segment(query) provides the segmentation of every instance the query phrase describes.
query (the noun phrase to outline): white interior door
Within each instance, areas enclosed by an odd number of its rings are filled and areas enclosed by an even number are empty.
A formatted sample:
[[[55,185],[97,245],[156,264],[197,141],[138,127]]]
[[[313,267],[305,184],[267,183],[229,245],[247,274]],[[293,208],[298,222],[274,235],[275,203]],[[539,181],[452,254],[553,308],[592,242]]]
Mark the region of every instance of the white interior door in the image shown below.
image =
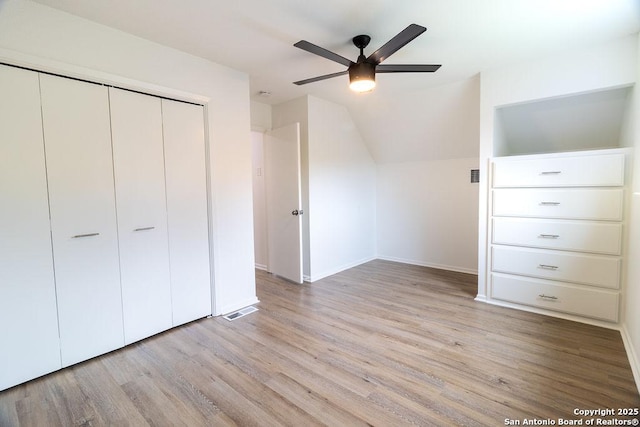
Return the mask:
[[[122,306],[115,205],[108,91],[104,86],[41,74],[40,79],[47,175],[48,179],[53,247],[60,333],[62,363],[65,367],[123,346]]]
[[[301,194],[300,139],[299,123],[295,123],[267,132],[264,143],[265,187],[267,209],[268,237],[268,270],[274,274],[297,283],[303,283],[302,248],[302,226],[301,217],[302,213]]]
[[[172,312],[167,221],[161,100],[155,97],[118,89],[110,88],[111,118],[115,183],[118,223],[125,343],[129,344],[170,328],[172,324]]]
[[[209,259],[209,252],[204,124],[204,112],[201,106],[163,99],[162,107],[166,178],[166,187],[173,321],[174,326],[212,314]]]
[[[38,76],[35,72],[0,65],[0,323],[2,327],[0,331],[0,390],[61,368],[58,326],[47,191]]]

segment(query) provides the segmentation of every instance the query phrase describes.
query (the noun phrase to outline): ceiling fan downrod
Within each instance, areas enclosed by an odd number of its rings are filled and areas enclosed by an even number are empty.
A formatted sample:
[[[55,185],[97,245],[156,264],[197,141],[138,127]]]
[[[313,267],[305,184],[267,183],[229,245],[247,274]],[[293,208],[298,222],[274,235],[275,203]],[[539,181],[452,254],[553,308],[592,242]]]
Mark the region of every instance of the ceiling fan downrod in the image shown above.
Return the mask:
[[[364,55],[363,51],[368,45],[371,39],[371,37],[367,35],[359,35],[354,37],[353,37],[352,41],[354,45],[358,48],[359,48],[360,52],[357,62],[358,63],[364,62],[367,59]]]

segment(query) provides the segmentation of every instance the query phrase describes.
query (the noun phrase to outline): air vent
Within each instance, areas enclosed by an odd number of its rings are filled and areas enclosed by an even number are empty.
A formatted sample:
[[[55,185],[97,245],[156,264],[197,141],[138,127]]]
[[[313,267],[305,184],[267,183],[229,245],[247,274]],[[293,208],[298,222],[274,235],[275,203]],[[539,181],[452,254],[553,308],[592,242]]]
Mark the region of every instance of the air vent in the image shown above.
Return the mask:
[[[479,183],[480,173],[479,169],[472,169],[470,173],[470,182],[473,183]]]
[[[244,316],[252,313],[258,311],[257,307],[252,306],[248,306],[250,307],[247,307],[237,311],[224,316],[222,317],[230,321],[232,321]]]

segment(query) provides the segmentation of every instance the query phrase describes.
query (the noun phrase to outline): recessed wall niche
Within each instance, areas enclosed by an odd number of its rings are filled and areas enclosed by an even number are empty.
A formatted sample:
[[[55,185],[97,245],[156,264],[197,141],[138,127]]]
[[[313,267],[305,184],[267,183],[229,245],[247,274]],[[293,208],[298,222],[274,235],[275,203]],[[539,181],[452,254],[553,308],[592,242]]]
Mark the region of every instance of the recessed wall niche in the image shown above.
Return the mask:
[[[494,124],[494,156],[505,156],[600,149],[621,147],[621,135],[627,106],[632,86],[618,88],[516,104],[496,108]]]

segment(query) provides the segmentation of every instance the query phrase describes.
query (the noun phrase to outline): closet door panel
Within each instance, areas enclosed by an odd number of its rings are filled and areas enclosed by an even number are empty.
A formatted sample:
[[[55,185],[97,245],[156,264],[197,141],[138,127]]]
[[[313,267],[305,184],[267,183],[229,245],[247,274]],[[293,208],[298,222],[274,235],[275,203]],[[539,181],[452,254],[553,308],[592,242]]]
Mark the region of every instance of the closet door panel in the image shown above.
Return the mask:
[[[43,124],[50,200],[53,244],[59,315],[62,364],[67,366],[123,346],[122,303],[121,296],[112,161],[108,92],[104,86],[40,74]]]
[[[211,296],[208,229],[204,126],[204,114],[203,107],[170,100],[162,100],[166,177],[167,202],[173,312],[173,325],[179,325],[211,314]]]
[[[125,337],[127,344],[170,328],[172,324],[171,297],[165,184],[161,102],[159,98],[111,88],[110,93],[113,140],[115,180],[119,230]]]
[[[57,313],[49,217],[49,213],[42,129],[38,73],[0,65],[0,325],[0,341],[2,348],[0,354],[0,381],[0,391],[7,388],[61,368]]]

